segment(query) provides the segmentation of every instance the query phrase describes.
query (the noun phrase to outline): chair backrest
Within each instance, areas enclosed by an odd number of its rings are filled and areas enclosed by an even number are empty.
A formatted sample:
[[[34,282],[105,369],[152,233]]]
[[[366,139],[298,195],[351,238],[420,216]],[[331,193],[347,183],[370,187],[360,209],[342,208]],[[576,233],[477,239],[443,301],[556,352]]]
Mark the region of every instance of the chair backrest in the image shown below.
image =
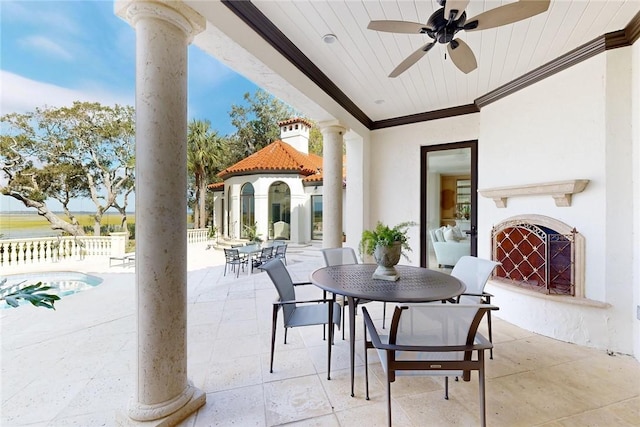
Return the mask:
[[[224,248],[224,250],[226,262],[232,261],[239,258],[239,251],[236,249],[232,249]]]
[[[358,260],[355,253],[354,249],[349,247],[343,247],[339,248],[329,248],[321,250],[325,261],[325,266],[345,265],[350,264],[358,264]]]
[[[261,258],[265,259],[271,257],[273,253],[273,249],[275,249],[271,246],[267,247],[262,248],[261,253]]]
[[[462,256],[451,271],[451,275],[459,279],[466,285],[466,289],[465,293],[482,294],[489,277],[496,266],[501,263],[471,256]],[[465,295],[460,298],[460,302],[472,304],[480,302],[480,296],[471,296]]]
[[[415,304],[407,306],[397,305],[394,313],[390,330],[388,343],[392,345],[440,347],[465,346],[470,346],[476,343],[477,328],[486,311],[494,307],[489,305],[469,304]],[[410,351],[403,351],[397,354],[397,360],[440,360],[461,361],[470,356],[467,351],[443,351],[439,348],[424,352],[424,348],[416,352]],[[459,375],[463,373],[455,371],[446,371],[422,372],[423,375]],[[397,371],[395,375],[416,375],[416,371]]]
[[[275,256],[278,257],[284,257],[286,253],[287,248],[287,244],[282,244],[275,246]]]
[[[257,267],[266,271],[275,287],[278,293],[280,301],[291,301],[295,300],[295,292],[293,282],[286,268],[281,259],[275,258]],[[286,325],[290,317],[296,309],[295,304],[283,304],[284,321]]]

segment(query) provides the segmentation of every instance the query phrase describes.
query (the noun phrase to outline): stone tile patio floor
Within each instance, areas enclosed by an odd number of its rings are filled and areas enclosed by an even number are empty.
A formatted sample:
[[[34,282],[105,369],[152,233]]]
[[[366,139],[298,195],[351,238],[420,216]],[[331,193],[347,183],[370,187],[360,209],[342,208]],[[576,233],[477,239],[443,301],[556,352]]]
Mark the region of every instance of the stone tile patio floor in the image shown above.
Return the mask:
[[[207,393],[207,404],[180,426],[325,426],[386,425],[385,385],[382,371],[373,351],[370,358],[371,370],[370,401],[364,399],[362,342],[357,343],[356,398],[349,397],[348,341],[337,339],[333,352],[331,381],[326,380],[326,347],[320,327],[291,329],[287,346],[282,344],[282,327],[278,329],[274,373],[268,373],[271,306],[276,294],[266,274],[260,273],[223,276],[223,251],[196,245],[189,248],[188,301],[188,376],[195,385]],[[105,279],[99,287],[60,300],[55,311],[28,307],[0,310],[2,426],[116,426],[116,415],[125,411],[134,387],[136,334],[133,267],[109,267],[106,261],[66,263],[54,267],[95,273]],[[631,357],[560,342],[531,333],[494,317],[494,360],[487,360],[487,417],[489,426],[640,426],[640,363]],[[443,378],[399,378],[392,386],[394,426],[479,425],[476,374],[469,383],[450,381],[450,400],[443,400]],[[289,269],[295,281],[307,281],[310,272],[322,265],[318,246],[289,248]],[[369,311],[381,320],[382,303],[369,303]],[[357,319],[357,337],[362,338],[361,317]],[[318,294],[319,290],[311,286],[306,292]]]

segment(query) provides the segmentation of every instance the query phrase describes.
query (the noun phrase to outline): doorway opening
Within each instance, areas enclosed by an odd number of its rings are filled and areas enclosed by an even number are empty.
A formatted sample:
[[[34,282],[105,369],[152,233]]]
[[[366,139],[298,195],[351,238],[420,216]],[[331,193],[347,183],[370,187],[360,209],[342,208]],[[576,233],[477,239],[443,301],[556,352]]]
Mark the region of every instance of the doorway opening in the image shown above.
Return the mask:
[[[477,232],[476,228],[477,214],[476,210],[477,200],[477,140],[459,142],[421,147],[420,254],[420,265],[427,268],[452,267],[462,255],[477,255]]]

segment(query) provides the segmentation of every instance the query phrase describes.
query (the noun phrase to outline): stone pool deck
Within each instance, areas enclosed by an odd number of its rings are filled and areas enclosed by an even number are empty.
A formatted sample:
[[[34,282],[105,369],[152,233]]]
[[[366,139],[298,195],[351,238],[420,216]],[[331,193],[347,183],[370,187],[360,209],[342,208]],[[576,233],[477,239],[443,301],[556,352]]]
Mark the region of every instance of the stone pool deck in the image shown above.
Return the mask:
[[[189,247],[188,288],[188,376],[207,396],[206,404],[180,426],[320,426],[387,425],[384,377],[377,358],[371,353],[371,401],[364,400],[361,317],[357,325],[356,398],[349,397],[348,341],[337,339],[333,354],[332,381],[326,381],[326,346],[319,328],[291,329],[287,346],[282,344],[282,328],[278,329],[274,373],[268,373],[271,305],[277,294],[265,273],[223,275],[224,261],[222,250]],[[55,311],[28,306],[0,311],[1,353],[1,426],[115,426],[118,414],[125,413],[136,379],[135,266],[108,266],[108,259],[101,263],[68,262],[55,268],[97,274],[105,280],[99,287],[61,299]],[[487,360],[487,414],[489,426],[640,426],[640,363],[631,357],[573,345],[542,337],[495,318],[494,327],[494,360]],[[450,400],[444,400],[442,378],[400,378],[393,386],[393,414],[395,426],[421,426],[478,425],[477,376],[470,383],[450,382]],[[318,244],[288,250],[289,271],[295,281],[307,281],[310,272],[322,265]],[[376,320],[381,320],[382,304],[372,303],[366,305]]]

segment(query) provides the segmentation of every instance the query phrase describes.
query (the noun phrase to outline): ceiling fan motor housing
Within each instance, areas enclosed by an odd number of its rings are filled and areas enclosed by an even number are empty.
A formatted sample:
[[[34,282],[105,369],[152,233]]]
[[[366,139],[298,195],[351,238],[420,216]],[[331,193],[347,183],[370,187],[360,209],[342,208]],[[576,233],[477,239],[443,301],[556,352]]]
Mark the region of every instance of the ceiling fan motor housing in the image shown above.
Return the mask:
[[[427,22],[427,34],[439,43],[445,44],[451,42],[455,36],[456,33],[462,29],[466,19],[466,12],[461,13],[458,19],[450,22],[444,15],[444,7],[436,11],[432,14]]]

